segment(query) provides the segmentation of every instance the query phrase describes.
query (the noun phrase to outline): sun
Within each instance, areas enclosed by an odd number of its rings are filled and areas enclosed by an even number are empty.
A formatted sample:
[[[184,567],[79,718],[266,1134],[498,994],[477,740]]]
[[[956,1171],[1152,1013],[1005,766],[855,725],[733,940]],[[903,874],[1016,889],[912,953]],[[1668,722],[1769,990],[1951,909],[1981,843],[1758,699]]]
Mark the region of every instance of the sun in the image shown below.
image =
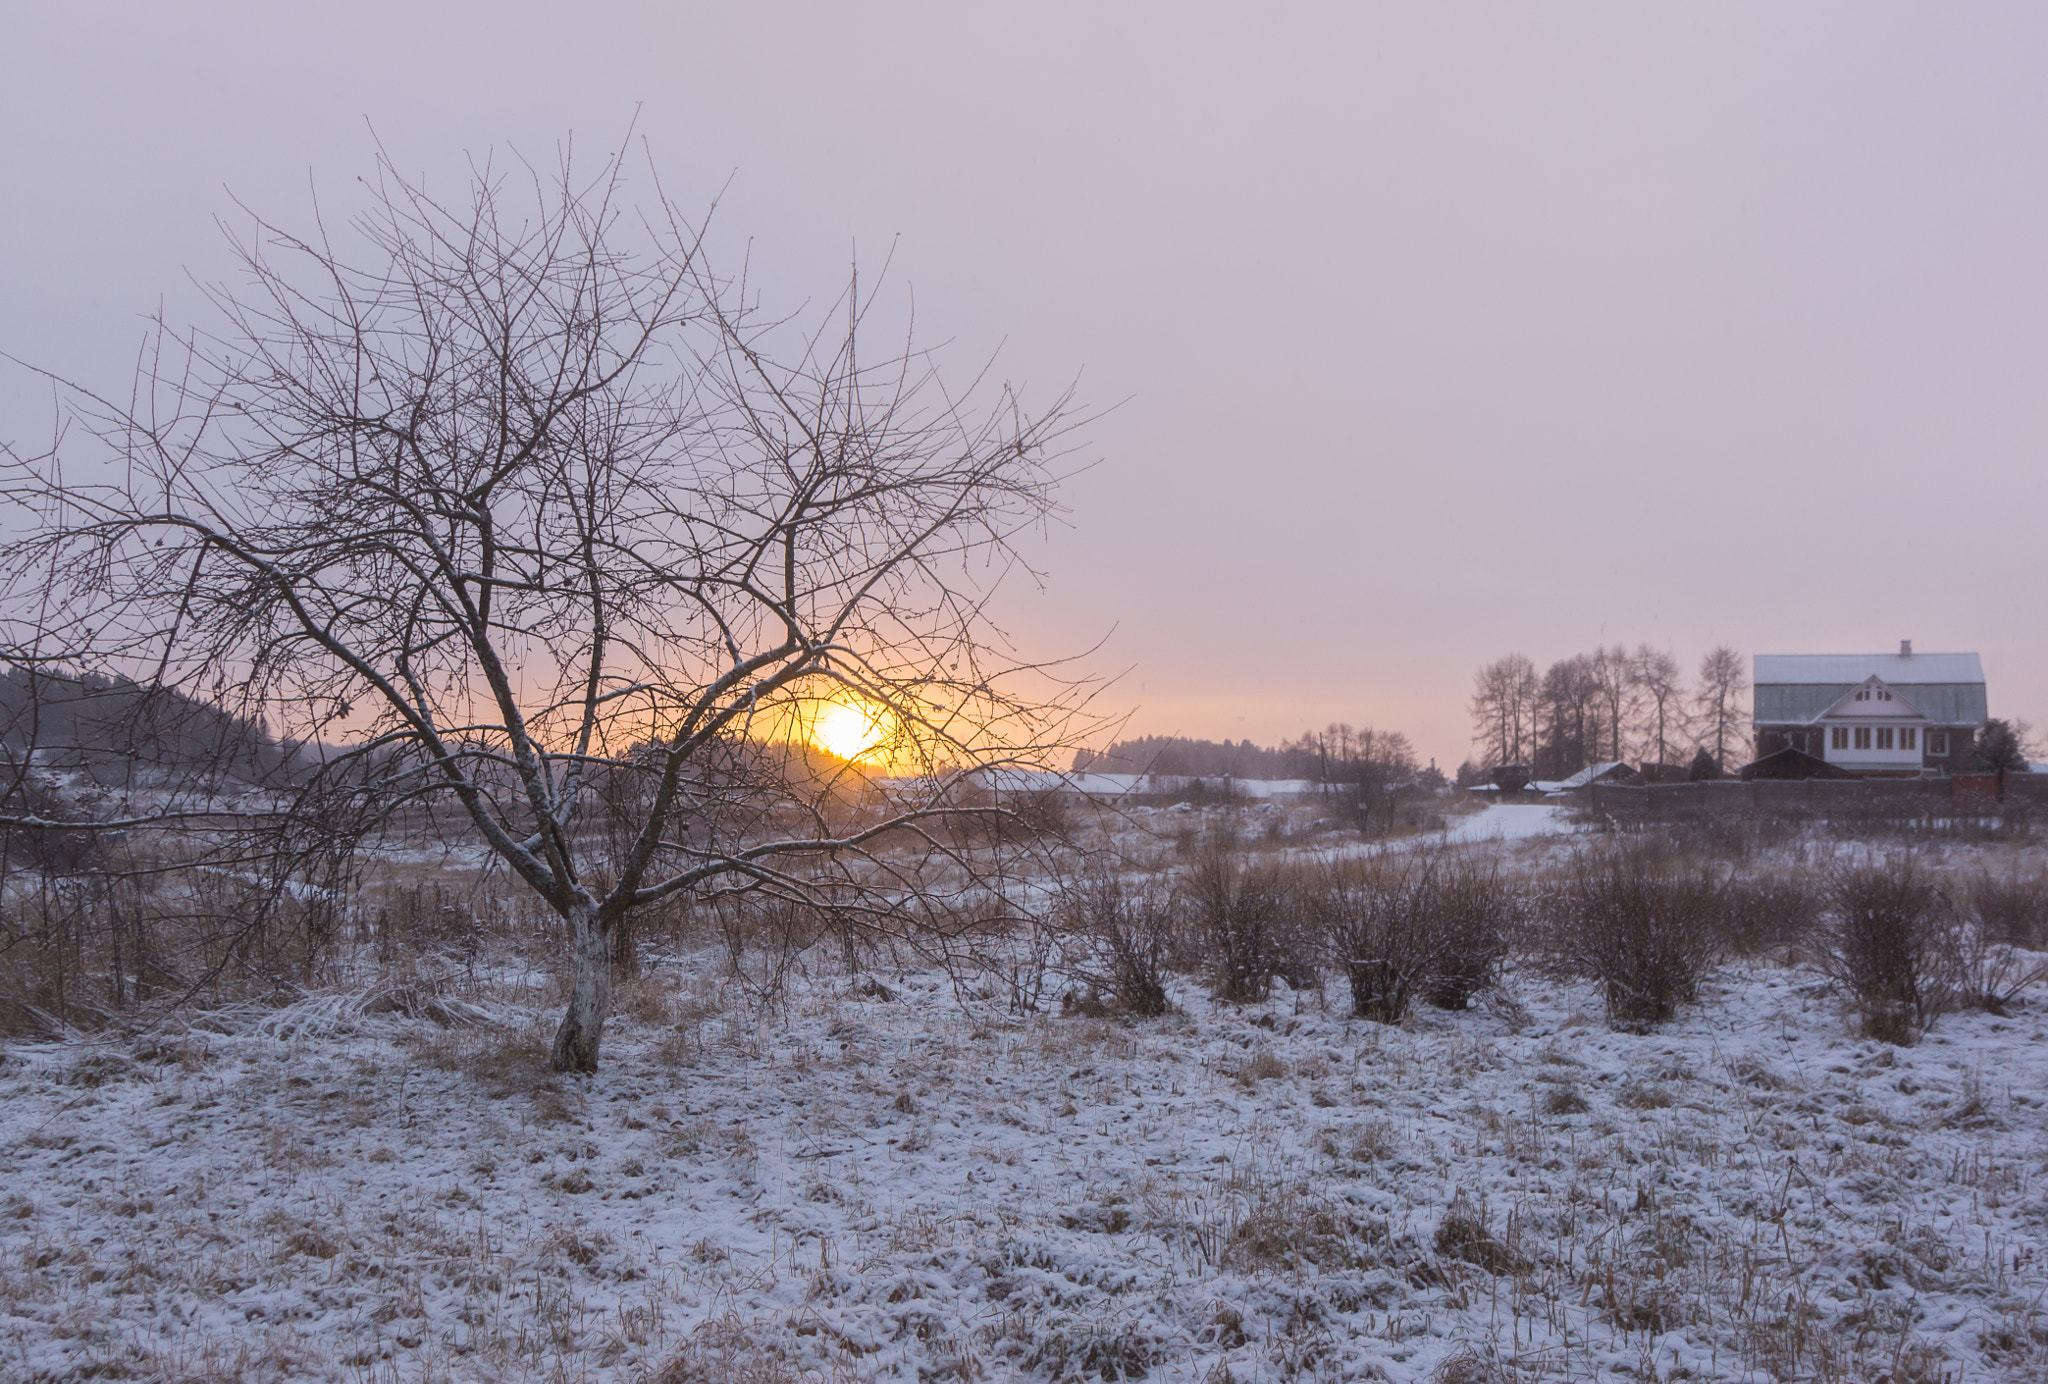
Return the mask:
[[[853,761],[881,744],[888,737],[883,711],[870,703],[830,703],[819,714],[811,729],[811,741],[839,759]]]

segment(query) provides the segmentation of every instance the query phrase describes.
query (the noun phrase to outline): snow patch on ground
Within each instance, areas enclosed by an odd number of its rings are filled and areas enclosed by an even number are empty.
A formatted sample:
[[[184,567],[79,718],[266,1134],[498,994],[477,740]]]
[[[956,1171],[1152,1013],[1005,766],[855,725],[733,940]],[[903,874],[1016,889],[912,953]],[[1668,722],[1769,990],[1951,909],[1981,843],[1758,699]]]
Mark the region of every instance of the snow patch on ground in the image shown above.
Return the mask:
[[[1443,839],[1454,844],[1524,840],[1537,837],[1567,834],[1578,830],[1571,809],[1562,806],[1541,804],[1492,804],[1478,812],[1458,818],[1448,828]]]
[[[1895,1049],[1854,1038],[1816,973],[1767,965],[1725,968],[1675,1024],[1645,1037],[1609,1031],[1591,989],[1520,974],[1482,1007],[1389,1028],[1343,1017],[1338,988],[1232,1008],[1181,986],[1178,1016],[1138,1023],[1010,1013],[935,972],[798,976],[765,1008],[707,952],[624,990],[598,1077],[556,1079],[541,1064],[552,1011],[535,996],[330,995],[243,1029],[12,1048],[0,1076],[0,1375],[23,1382],[83,1378],[632,1380],[682,1361],[672,1378],[1065,1378],[1422,1380],[1462,1353],[1471,1379],[1595,1378],[2037,1378],[2048,1365],[2048,1013],[1950,1015],[1919,1048]]]

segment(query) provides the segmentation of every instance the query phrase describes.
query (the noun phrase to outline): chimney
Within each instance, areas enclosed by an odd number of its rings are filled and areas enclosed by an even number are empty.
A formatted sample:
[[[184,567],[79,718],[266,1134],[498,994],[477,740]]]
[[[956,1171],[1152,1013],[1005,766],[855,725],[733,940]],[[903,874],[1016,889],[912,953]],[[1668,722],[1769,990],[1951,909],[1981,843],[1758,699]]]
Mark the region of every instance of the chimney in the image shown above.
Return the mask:
[[[1907,639],[1900,642],[1899,656],[1903,658],[1910,658],[1913,652],[1911,640]]]

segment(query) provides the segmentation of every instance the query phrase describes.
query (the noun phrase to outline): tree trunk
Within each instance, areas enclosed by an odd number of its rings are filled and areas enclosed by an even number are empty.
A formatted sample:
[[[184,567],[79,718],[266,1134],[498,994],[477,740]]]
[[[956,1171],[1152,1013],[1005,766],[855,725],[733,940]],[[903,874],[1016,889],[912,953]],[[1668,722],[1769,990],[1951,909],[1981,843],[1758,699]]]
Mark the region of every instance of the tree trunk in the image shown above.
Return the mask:
[[[574,977],[568,1008],[554,1041],[551,1063],[556,1071],[594,1073],[598,1066],[602,1028],[608,1011],[611,973],[610,941],[595,904],[585,897],[573,904],[568,917],[574,960]]]

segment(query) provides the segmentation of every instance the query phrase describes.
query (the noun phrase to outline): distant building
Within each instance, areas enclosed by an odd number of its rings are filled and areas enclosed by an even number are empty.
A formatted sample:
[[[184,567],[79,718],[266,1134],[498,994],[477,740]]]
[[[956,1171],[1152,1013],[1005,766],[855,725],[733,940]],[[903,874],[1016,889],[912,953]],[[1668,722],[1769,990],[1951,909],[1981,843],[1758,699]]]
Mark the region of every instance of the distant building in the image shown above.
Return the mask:
[[[1977,653],[1914,653],[1909,640],[1894,654],[1759,655],[1754,658],[1753,717],[1759,761],[1789,748],[1861,777],[1903,777],[1970,772],[1975,739],[1989,714],[1984,677]]]
[[[1531,781],[1529,787],[1547,793],[1564,793],[1598,784],[1635,785],[1643,782],[1642,777],[1622,761],[1605,761],[1583,768],[1566,779],[1555,781]]]

